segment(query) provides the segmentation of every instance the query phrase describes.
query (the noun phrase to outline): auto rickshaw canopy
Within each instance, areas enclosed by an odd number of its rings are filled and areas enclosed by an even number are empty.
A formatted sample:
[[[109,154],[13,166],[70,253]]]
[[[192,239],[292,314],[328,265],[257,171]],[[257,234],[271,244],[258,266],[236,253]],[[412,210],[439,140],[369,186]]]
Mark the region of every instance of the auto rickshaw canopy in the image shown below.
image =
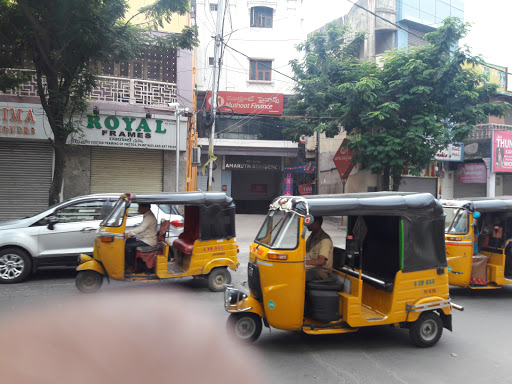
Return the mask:
[[[293,211],[303,216],[309,215],[316,216],[374,216],[380,216],[397,217],[400,222],[401,239],[394,239],[403,250],[403,272],[410,272],[447,266],[444,233],[444,213],[441,203],[429,193],[375,192],[370,193],[353,193],[334,195],[322,195],[291,197],[284,196],[274,200],[270,207],[271,210],[280,209]],[[384,258],[387,252],[382,252]]]
[[[512,213],[512,196],[501,196],[499,197],[481,197],[469,198],[446,200],[442,200],[442,204],[445,206],[454,207],[458,207],[467,209],[471,212],[477,211],[482,213],[489,212],[508,212]]]
[[[235,212],[236,208],[233,198],[222,192],[195,192],[153,193],[143,194],[125,193],[121,198],[134,203],[185,205],[185,225],[184,232],[194,231],[199,223],[199,233],[198,235],[200,240],[207,240],[223,238],[232,238],[236,236],[235,225]]]

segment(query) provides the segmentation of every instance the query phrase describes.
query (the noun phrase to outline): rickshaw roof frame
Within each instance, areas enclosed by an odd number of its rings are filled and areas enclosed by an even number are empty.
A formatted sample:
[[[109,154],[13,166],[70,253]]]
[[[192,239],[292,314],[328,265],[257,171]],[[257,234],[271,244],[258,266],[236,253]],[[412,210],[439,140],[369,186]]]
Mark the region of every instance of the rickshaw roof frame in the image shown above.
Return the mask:
[[[444,216],[441,204],[432,194],[428,193],[402,192],[369,192],[365,193],[355,193],[320,195],[304,196],[282,196],[274,199],[270,207],[271,211],[281,209],[287,211],[292,210],[301,216],[309,215],[318,216],[339,216],[358,215],[367,216],[371,215],[406,216],[423,216],[425,215]],[[279,203],[283,200],[286,200],[285,204]]]
[[[216,205],[227,207],[235,206],[233,198],[227,195],[223,192],[211,192],[189,191],[191,192],[155,193],[143,193],[139,194],[131,193],[125,193],[120,197],[135,203],[158,204],[192,205],[201,205],[205,206]]]
[[[501,196],[497,197],[481,197],[454,199],[442,199],[441,202],[443,207],[456,208],[463,208],[471,212],[510,212],[512,215],[512,196]]]

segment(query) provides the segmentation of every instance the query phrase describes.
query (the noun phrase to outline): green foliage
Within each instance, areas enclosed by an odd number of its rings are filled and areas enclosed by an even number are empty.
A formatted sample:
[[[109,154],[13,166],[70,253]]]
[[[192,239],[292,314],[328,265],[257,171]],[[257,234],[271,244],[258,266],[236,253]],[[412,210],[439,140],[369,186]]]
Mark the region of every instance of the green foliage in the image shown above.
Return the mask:
[[[73,120],[87,109],[87,96],[95,85],[98,74],[95,65],[98,61],[123,61],[134,59],[150,46],[166,50],[178,48],[191,49],[198,44],[196,27],[185,27],[182,34],[156,34],[149,31],[169,21],[173,13],[184,14],[189,10],[189,0],[159,0],[139,10],[139,15],[145,16],[145,27],[131,24],[126,15],[129,6],[126,0],[0,0],[0,90],[14,89],[19,85],[35,77],[38,87],[39,98],[47,116],[54,136],[53,144],[56,150],[56,163],[52,191],[60,191],[58,174],[62,174],[60,167],[63,162],[57,159],[64,151],[56,149],[65,147],[67,136],[78,129]],[[32,68],[35,72],[23,72],[11,70]],[[50,195],[50,202],[59,197]]]
[[[457,47],[457,42],[467,34],[468,25],[454,18],[447,18],[439,29],[425,36],[426,46],[394,50],[387,53],[380,67],[371,62],[356,60],[362,36],[357,36],[351,44],[346,45],[349,29],[330,23],[325,33],[317,32],[308,38],[307,42],[298,47],[304,54],[303,60],[291,62],[297,80],[296,95],[288,105],[285,114],[289,116],[314,116],[320,118],[287,118],[294,127],[288,130],[289,137],[295,140],[303,134],[310,135],[315,131],[325,132],[328,137],[332,137],[344,130],[349,134],[358,134],[360,139],[349,144],[355,155],[355,160],[374,173],[393,176],[398,181],[405,167],[416,174],[431,161],[437,151],[445,148],[449,143],[463,140],[471,131],[475,124],[485,120],[489,114],[500,116],[509,108],[508,104],[490,101],[490,97],[496,94],[496,85],[483,84],[483,78],[471,68],[464,68],[463,63],[478,64],[483,62],[480,57],[471,55],[469,47]]]

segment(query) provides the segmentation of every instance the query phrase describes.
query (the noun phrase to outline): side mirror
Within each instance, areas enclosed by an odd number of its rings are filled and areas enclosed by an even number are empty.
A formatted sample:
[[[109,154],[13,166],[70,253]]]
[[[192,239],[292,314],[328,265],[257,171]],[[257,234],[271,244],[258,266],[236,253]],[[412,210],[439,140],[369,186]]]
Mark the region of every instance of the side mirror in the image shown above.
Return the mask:
[[[47,220],[48,224],[47,228],[50,230],[52,230],[54,229],[54,225],[59,222],[59,221],[58,217],[54,216],[49,216]]]

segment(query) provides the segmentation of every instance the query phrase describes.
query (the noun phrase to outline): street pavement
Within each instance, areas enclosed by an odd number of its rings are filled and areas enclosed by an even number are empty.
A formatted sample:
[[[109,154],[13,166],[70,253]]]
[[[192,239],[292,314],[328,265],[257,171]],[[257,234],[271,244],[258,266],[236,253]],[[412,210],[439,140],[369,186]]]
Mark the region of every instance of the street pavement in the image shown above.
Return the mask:
[[[464,312],[453,311],[453,333],[445,330],[439,343],[432,348],[422,349],[413,346],[409,340],[408,331],[387,326],[367,328],[352,334],[328,336],[308,336],[300,333],[264,328],[261,337],[252,345],[242,345],[240,353],[255,351],[260,357],[260,362],[252,362],[254,371],[262,372],[269,384],[328,383],[468,383],[472,382],[487,383],[512,382],[512,325],[512,288],[506,287],[499,290],[473,291],[457,288],[451,289],[452,301],[465,307]],[[14,314],[40,306],[60,308],[82,299],[85,295],[78,292],[74,282],[75,271],[69,270],[53,270],[39,273],[24,283],[0,286],[0,317]],[[98,295],[135,288],[155,287],[173,294],[184,292],[183,300],[195,300],[204,310],[203,315],[217,323],[221,332],[225,332],[226,314],[223,307],[223,293],[209,292],[205,280],[179,279],[148,283],[111,282],[105,283]],[[237,272],[232,273],[234,285],[246,289],[249,247],[264,219],[264,215],[237,215],[237,241],[240,247],[239,260],[241,264]],[[324,221],[324,228],[333,238],[335,245],[340,245],[344,237],[340,220]],[[226,374],[229,374],[229,362],[226,362]]]

